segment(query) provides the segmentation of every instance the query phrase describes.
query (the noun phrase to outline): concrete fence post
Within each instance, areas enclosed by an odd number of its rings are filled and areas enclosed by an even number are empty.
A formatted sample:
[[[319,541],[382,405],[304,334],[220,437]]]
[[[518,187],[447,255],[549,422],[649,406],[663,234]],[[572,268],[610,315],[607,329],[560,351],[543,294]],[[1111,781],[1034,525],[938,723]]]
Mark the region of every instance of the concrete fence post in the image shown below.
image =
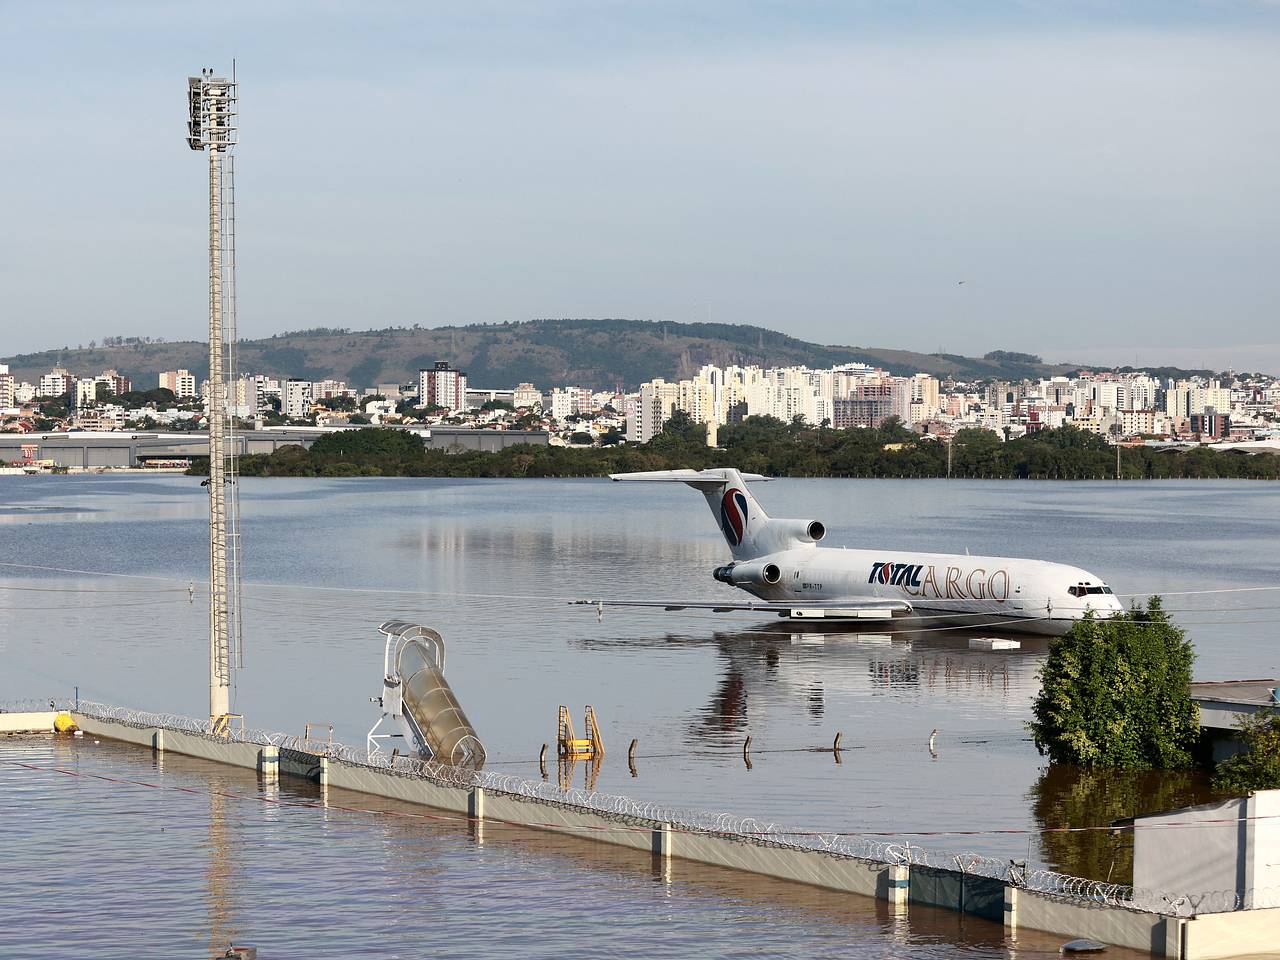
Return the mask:
[[[1018,908],[1019,888],[1014,886],[1004,886],[1004,919],[1005,927],[1010,931],[1016,931],[1018,924]]]
[[[907,905],[909,897],[909,885],[910,867],[906,864],[891,864],[888,869],[888,902],[894,906],[901,908]]]
[[[672,852],[673,831],[669,822],[664,822],[652,832],[652,853],[664,860],[670,860]]]
[[[278,780],[279,774],[279,748],[273,745],[266,745],[259,751],[258,764],[259,773],[268,781]]]
[[[1164,923],[1165,929],[1164,956],[1178,960],[1189,960],[1186,948],[1186,932],[1189,920],[1182,918],[1166,917]]]
[[[473,786],[468,795],[468,814],[469,820],[468,827],[472,837],[477,843],[483,845],[484,839],[485,797],[483,787]]]
[[[329,781],[329,758],[321,755],[320,759],[319,769],[320,785],[327,788]]]
[[[154,751],[159,752],[164,752],[164,729],[157,728],[152,731],[152,746]]]

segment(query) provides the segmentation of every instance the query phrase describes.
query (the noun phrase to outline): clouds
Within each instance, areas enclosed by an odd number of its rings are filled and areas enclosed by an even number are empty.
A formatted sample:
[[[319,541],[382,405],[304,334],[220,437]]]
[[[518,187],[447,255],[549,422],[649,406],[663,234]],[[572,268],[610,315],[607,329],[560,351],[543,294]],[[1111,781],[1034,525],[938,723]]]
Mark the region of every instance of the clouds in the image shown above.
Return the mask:
[[[967,352],[1002,347],[1062,355],[1112,342],[1194,350],[1211,330],[1219,347],[1268,341],[1274,315],[1277,201],[1269,185],[1280,129],[1269,101],[1280,75],[1269,11],[1221,5],[1132,8],[1120,24],[1052,5],[986,5],[962,22],[935,5],[820,5],[696,6],[607,4],[481,5],[442,13],[392,6],[363,21],[338,8],[247,7],[232,16],[226,51],[198,48],[193,23],[142,3],[76,25],[28,23],[26,51],[46,63],[18,103],[0,158],[24,186],[13,207],[22,238],[1,268],[11,304],[41,321],[8,349],[121,333],[197,335],[203,320],[202,164],[180,144],[184,75],[240,55],[244,137],[240,151],[242,328],[252,335],[295,326],[492,321],[542,315],[609,315],[763,323],[809,339]]]

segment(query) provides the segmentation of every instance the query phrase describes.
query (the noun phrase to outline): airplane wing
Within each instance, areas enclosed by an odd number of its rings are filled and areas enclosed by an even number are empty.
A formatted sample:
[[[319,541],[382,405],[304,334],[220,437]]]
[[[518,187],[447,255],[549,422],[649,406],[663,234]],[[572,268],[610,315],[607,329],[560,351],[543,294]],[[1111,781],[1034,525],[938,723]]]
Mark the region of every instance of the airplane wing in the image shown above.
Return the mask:
[[[726,474],[724,470],[718,469],[696,470],[685,468],[676,470],[656,471],[648,471],[614,474],[608,475],[612,481],[680,482],[692,485],[725,482]],[[750,482],[767,482],[772,479],[762,474],[739,474],[742,480]]]
[[[903,600],[869,598],[864,600],[820,601],[798,601],[794,603],[783,603],[762,601],[739,603],[692,601],[650,601],[595,599],[581,599],[569,601],[570,605],[591,606],[602,614],[605,607],[620,607],[662,610],[668,612],[688,610],[708,610],[715,613],[738,612],[774,613],[781,617],[797,619],[890,619],[895,612],[909,613],[913,607]]]

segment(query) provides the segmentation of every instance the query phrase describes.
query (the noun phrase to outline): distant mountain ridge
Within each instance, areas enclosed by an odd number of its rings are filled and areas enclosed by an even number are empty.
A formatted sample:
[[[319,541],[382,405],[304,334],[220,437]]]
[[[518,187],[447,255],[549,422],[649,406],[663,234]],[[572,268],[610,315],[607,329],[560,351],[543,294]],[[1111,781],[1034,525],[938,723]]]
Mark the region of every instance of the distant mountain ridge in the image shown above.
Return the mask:
[[[239,369],[245,372],[313,380],[334,378],[358,387],[415,380],[419,369],[442,359],[467,372],[472,387],[505,388],[529,381],[541,388],[564,384],[629,389],[653,377],[676,379],[691,376],[704,364],[808,365],[819,369],[850,362],[868,363],[902,375],[923,371],[940,377],[1017,379],[1059,375],[1077,368],[1067,364],[1046,364],[1027,354],[995,351],[982,358],[891,349],[810,343],[772,330],[748,325],[614,319],[543,319],[530,321],[427,328],[414,327],[364,331],[324,328],[291,332],[239,343]],[[206,346],[200,341],[150,341],[145,338],[108,338],[108,344],[19,355],[4,359],[18,378],[33,381],[59,363],[81,376],[114,367],[140,387],[154,386],[159,371],[186,367],[201,378],[207,373]]]

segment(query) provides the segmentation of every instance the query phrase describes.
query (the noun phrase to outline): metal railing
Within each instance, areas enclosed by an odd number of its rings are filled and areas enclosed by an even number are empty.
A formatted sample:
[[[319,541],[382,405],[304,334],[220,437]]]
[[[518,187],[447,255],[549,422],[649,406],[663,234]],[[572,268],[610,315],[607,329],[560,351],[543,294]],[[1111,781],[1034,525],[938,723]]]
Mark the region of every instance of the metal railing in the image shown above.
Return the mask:
[[[347,765],[388,771],[394,775],[428,780],[440,785],[464,789],[477,788],[537,802],[596,814],[652,829],[667,824],[678,831],[720,835],[750,843],[807,851],[880,864],[930,867],[994,879],[1018,888],[1071,901],[1176,917],[1280,906],[1280,887],[1174,894],[1074,876],[1046,869],[1028,869],[1019,862],[966,852],[960,853],[926,848],[907,839],[882,839],[841,833],[792,830],[772,822],[721,812],[675,807],[613,794],[574,788],[562,791],[556,784],[515,775],[473,770],[416,758],[250,728],[233,729],[223,736],[212,732],[211,722],[173,714],[142,711],[90,701],[53,698],[0,702],[0,713],[75,709],[80,714],[139,728],[164,728],[223,742],[239,742],[302,751]]]

